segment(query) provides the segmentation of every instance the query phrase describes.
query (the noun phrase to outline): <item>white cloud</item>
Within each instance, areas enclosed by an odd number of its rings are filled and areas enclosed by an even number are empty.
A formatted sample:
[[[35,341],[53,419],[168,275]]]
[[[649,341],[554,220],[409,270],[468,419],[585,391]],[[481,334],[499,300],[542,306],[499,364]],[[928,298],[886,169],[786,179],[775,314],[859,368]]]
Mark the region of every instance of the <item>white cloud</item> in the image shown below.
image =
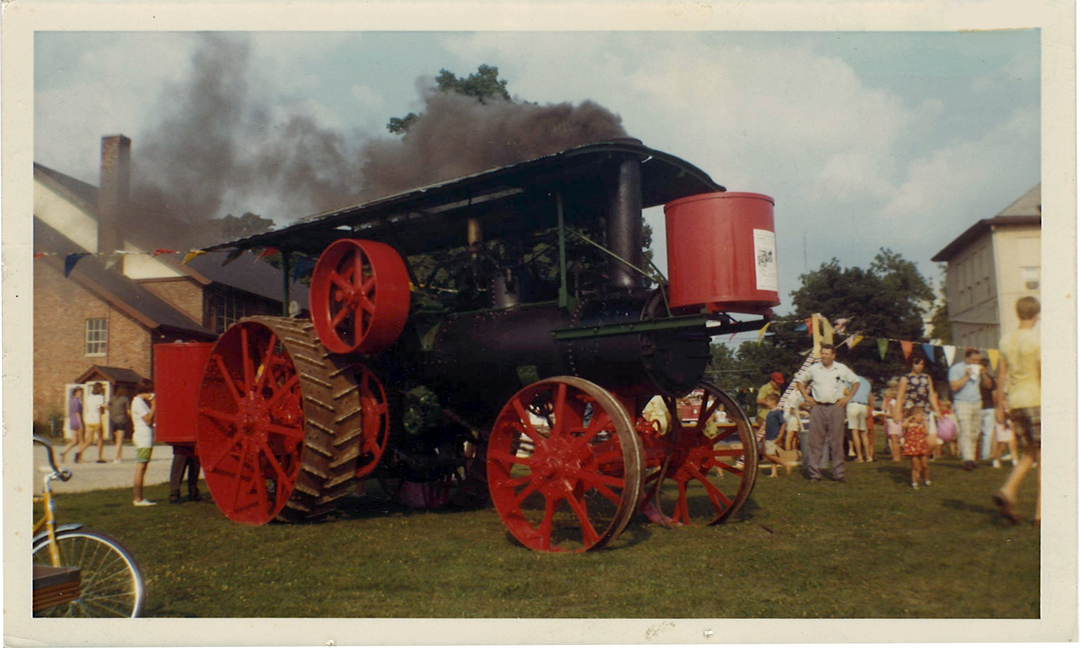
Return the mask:
[[[913,238],[940,241],[942,247],[978,219],[991,217],[1029,188],[1024,183],[1032,182],[1031,178],[1016,175],[1018,169],[1038,168],[1039,113],[1036,107],[1017,110],[978,139],[962,140],[947,143],[912,163],[894,197],[881,211],[883,223],[902,223]],[[999,198],[1001,187],[1012,187],[1012,198]]]
[[[380,108],[384,105],[385,101],[383,94],[378,90],[366,85],[359,84],[351,86],[351,94],[356,100],[361,108],[365,110]]]
[[[124,34],[101,40],[102,46],[91,46],[87,40],[56,41],[60,56],[66,63],[53,79],[47,70],[38,79],[44,88],[35,94],[35,160],[69,174],[96,184],[101,135],[124,134],[134,138],[133,147],[137,153],[138,134],[154,119],[151,108],[159,97],[162,84],[178,82],[189,70],[193,40],[182,35],[166,34]]]

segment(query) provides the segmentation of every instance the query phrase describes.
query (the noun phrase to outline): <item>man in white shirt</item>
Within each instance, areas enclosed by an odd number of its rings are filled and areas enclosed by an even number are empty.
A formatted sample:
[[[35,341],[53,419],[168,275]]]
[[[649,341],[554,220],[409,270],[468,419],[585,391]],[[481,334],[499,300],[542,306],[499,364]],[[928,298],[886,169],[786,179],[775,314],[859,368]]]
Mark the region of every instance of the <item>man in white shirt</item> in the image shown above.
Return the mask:
[[[86,438],[87,444],[96,444],[98,451],[97,463],[105,463],[103,456],[104,441],[103,428],[103,416],[105,409],[105,398],[102,383],[98,382],[93,384],[90,395],[87,396],[84,408],[83,419],[86,425]]]
[[[793,380],[802,395],[811,406],[808,436],[809,456],[808,468],[810,482],[820,481],[824,446],[828,440],[832,480],[845,483],[843,443],[844,439],[846,406],[854,391],[852,385],[857,385],[859,379],[847,366],[835,361],[835,348],[829,344],[822,344],[820,354],[820,361],[797,373]],[[807,383],[811,387],[808,394]]]

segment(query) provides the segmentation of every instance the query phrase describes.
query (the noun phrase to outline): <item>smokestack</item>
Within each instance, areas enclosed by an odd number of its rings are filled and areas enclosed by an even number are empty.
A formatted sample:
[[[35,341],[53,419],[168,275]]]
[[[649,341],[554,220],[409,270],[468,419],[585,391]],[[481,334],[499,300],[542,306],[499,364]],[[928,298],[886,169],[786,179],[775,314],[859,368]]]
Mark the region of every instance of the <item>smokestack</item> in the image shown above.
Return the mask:
[[[607,224],[607,241],[609,250],[619,257],[639,269],[643,263],[643,255],[641,164],[636,158],[628,158],[619,162],[615,174],[614,186],[611,192],[610,207]],[[619,259],[611,258],[609,262],[610,285],[615,288],[636,288],[642,285],[641,274]],[[621,138],[615,141],[632,141],[640,144],[640,141],[629,138]]]
[[[122,228],[129,202],[131,178],[130,168],[131,140],[123,135],[102,137],[100,180],[100,186],[98,194],[98,253],[105,253],[121,249],[123,245]]]

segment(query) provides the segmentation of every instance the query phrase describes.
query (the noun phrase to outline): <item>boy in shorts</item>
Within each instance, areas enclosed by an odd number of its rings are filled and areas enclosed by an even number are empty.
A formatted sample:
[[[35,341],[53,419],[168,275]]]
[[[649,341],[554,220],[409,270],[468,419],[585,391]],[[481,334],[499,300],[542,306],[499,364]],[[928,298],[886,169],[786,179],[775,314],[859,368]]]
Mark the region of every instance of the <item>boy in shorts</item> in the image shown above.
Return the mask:
[[[136,388],[137,396],[132,400],[131,411],[134,430],[132,440],[136,450],[136,465],[134,481],[134,498],[133,505],[138,506],[153,506],[156,502],[143,499],[143,489],[145,475],[152,455],[154,439],[154,419],[156,412],[156,405],[153,392],[155,387],[151,381],[143,379]]]
[[[779,448],[784,442],[786,435],[786,424],[784,412],[777,407],[781,396],[775,392],[767,394],[764,400],[768,409],[763,421],[764,435],[763,446],[761,450],[762,457],[772,465],[772,472],[770,477],[777,477],[778,466],[785,466],[787,476],[792,473],[792,464],[782,461],[779,455]]]

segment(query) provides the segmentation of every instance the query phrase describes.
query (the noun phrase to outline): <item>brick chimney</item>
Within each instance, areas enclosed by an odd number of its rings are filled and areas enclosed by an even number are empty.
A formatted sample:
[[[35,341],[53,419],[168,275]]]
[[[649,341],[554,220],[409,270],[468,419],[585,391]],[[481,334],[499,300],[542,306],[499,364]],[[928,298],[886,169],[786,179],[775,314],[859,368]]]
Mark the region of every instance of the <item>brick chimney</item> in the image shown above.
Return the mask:
[[[123,238],[122,233],[129,202],[130,190],[130,174],[131,140],[123,135],[102,137],[100,183],[98,195],[98,253],[106,253],[123,248]]]

